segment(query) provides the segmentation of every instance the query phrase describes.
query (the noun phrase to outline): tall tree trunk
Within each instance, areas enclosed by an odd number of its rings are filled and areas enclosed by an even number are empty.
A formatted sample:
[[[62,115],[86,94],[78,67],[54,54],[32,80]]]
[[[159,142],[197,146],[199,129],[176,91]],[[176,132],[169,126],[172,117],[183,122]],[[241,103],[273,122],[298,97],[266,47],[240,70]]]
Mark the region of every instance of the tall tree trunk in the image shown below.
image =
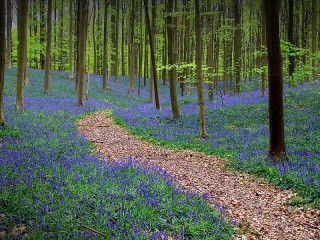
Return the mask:
[[[199,2],[201,0],[195,0],[195,25],[196,47],[196,61],[197,81],[197,85],[198,101],[199,105],[200,125],[200,137],[201,139],[205,138],[207,134],[206,130],[205,107],[203,97],[203,89],[202,68],[202,62],[201,41],[201,20]]]
[[[207,48],[207,61],[208,75],[209,73],[208,80],[208,97],[209,101],[213,101],[213,58],[213,36],[212,25],[211,6],[211,2],[209,1],[207,1],[207,12],[209,12],[208,18],[207,21],[207,32],[209,35],[209,40]]]
[[[11,36],[12,20],[12,4],[11,0],[7,0],[7,63],[8,69],[11,69],[12,63],[12,40]]]
[[[268,1],[270,0],[264,0],[265,5],[266,23],[266,32],[268,53],[269,73],[269,118],[270,136],[269,155],[275,163],[283,160],[285,151],[284,125],[283,106],[283,81],[282,77],[281,56],[279,33],[279,0]]]
[[[124,16],[125,8],[125,4],[127,3],[123,2],[122,3],[122,21],[121,28],[122,26],[121,33],[121,38],[122,36],[121,43],[122,41],[121,46],[121,59],[122,57],[121,61],[122,65],[121,64],[122,68],[122,76],[125,76],[125,37],[124,30],[125,24],[124,26],[125,20],[125,14]]]
[[[78,105],[83,107],[84,103],[84,87],[85,67],[86,47],[86,43],[88,24],[88,10],[89,0],[81,0],[80,7],[80,12],[79,33],[79,57],[78,61],[79,67],[79,76],[76,77],[79,78],[79,82],[78,101]]]
[[[45,33],[46,29],[45,16],[45,1],[40,1],[40,63],[42,71],[44,69],[45,61],[44,47],[45,41]]]
[[[131,21],[130,30],[130,34],[129,53],[128,57],[129,67],[129,82],[128,95],[132,90],[133,92],[134,86],[134,47],[134,31],[135,13],[135,1],[133,0],[131,0],[131,6],[130,23]]]
[[[174,54],[173,50],[174,46],[174,39],[173,24],[173,20],[171,15],[173,11],[173,1],[169,0],[167,6],[167,14],[168,14],[166,18],[167,34],[167,38],[168,44],[167,46],[168,50],[168,63],[171,67],[174,63]],[[169,70],[170,93],[171,105],[173,117],[174,119],[180,118],[180,112],[177,97],[177,92],[176,87],[177,83],[176,82],[176,78],[174,77],[174,73],[175,69],[171,68]]]
[[[27,0],[18,0],[18,42],[19,40],[18,47],[18,72],[17,77],[16,98],[16,108],[19,112],[20,111],[24,109],[23,96],[23,87],[25,78],[26,70],[27,36],[27,29],[28,11],[28,7],[29,1]]]
[[[262,69],[261,78],[261,96],[264,96],[266,92],[266,78],[267,76],[265,67],[266,69],[267,65],[267,54],[265,53],[266,49],[266,21],[265,8],[264,1],[261,1],[261,45],[262,43],[261,51],[263,52],[261,58],[261,65]]]
[[[60,62],[59,71],[63,71],[63,28],[64,24],[63,22],[63,18],[64,10],[63,12],[64,4],[64,0],[61,0],[61,4],[60,21],[60,48],[59,46],[60,50]]]
[[[72,4],[72,0],[69,0],[69,78],[70,80],[73,79],[73,51],[72,53],[73,47],[73,42],[72,37],[73,33],[72,29],[73,25],[73,13]]]
[[[313,79],[315,79],[317,78],[316,65],[315,56],[316,52],[317,48],[316,50],[317,44],[316,46],[317,36],[317,20],[318,10],[317,3],[318,5],[318,0],[312,0],[312,51],[313,55],[312,60],[312,65]]]
[[[0,1],[0,126],[5,124],[4,113],[3,95],[4,91],[4,82],[5,62],[5,57],[6,43],[5,39],[6,23],[6,17],[5,19],[6,14],[5,1]],[[8,16],[8,21],[11,21],[11,17],[9,18]],[[10,0],[9,2],[8,0],[7,4],[11,4]],[[11,59],[10,58],[10,62],[7,63],[11,63]]]
[[[52,0],[48,0],[48,4],[47,21],[47,36],[46,51],[45,70],[44,93],[49,94],[50,92],[50,81],[49,77],[50,73],[51,59],[50,60],[51,50],[52,32]]]
[[[156,67],[155,50],[155,46],[154,48],[155,42],[155,21],[156,17],[155,0],[151,0],[152,14],[152,24],[151,26],[149,14],[147,10],[148,10],[147,0],[144,0],[144,2],[146,14],[145,13],[147,27],[149,35],[150,52],[152,72],[153,72],[154,90],[155,99],[156,105],[156,109],[160,110],[161,109],[159,96],[158,91],[158,87],[157,74]]]
[[[294,44],[294,37],[293,33],[294,29],[293,26],[294,22],[293,16],[294,4],[294,0],[289,0],[289,11],[288,28],[288,42],[290,42],[293,46]],[[289,56],[289,63],[288,74],[291,79],[293,76],[295,65],[295,60],[293,55],[293,51],[290,51]],[[289,85],[291,85],[292,79],[289,81]]]
[[[114,69],[115,81],[118,82],[118,57],[119,51],[118,47],[119,35],[119,0],[117,0],[116,3],[116,17],[115,34],[115,50]]]
[[[241,43],[242,45],[241,38],[241,26],[240,9],[239,11],[240,4],[240,0],[234,0],[234,12],[235,22],[234,41],[234,54],[235,74],[235,93],[240,93],[241,69]]]
[[[103,43],[103,71],[102,69],[103,75],[103,83],[102,88],[103,92],[106,92],[107,90],[107,84],[108,86],[107,79],[107,73],[108,75],[107,68],[107,36],[107,30],[108,14],[108,10],[109,2],[110,1],[106,0],[105,1],[104,8],[105,6],[104,13],[104,26]]]

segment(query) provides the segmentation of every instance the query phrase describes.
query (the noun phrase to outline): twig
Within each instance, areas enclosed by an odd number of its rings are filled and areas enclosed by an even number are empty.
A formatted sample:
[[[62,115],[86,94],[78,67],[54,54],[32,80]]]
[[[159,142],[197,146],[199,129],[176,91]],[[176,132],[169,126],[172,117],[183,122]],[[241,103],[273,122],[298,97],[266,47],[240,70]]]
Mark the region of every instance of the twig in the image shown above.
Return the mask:
[[[91,231],[104,237],[106,237],[106,235],[94,229],[89,227],[89,226],[83,224],[77,221],[76,221],[79,225],[80,223],[80,226]]]

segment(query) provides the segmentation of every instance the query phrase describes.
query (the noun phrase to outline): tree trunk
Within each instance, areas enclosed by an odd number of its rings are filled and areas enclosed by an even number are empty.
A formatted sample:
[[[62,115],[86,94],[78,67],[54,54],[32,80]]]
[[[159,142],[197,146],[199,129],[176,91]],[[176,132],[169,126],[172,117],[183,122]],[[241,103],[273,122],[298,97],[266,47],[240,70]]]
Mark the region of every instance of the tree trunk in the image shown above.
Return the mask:
[[[52,32],[52,0],[48,0],[48,4],[47,21],[47,36],[46,51],[45,70],[44,93],[49,94],[50,92],[50,81],[49,77],[50,73],[51,59],[50,60],[51,50]]]
[[[294,22],[293,15],[294,4],[294,0],[289,0],[289,11],[288,28],[288,42],[290,42],[293,46],[294,44],[294,37],[293,33],[294,29],[293,26]],[[289,63],[288,74],[291,79],[293,76],[295,66],[295,62],[294,57],[292,51],[290,51],[289,56]],[[289,83],[291,86],[292,79],[291,80],[290,78]]]
[[[7,63],[8,69],[11,69],[12,63],[12,40],[11,36],[12,20],[12,4],[11,0],[7,0]]]
[[[315,79],[317,78],[316,65],[315,57],[316,51],[317,32],[317,14],[318,10],[317,3],[318,5],[318,0],[312,0],[312,54],[313,52],[312,61],[312,65],[313,79]]]
[[[45,16],[45,1],[40,1],[40,47],[40,63],[42,71],[44,69],[45,61],[44,47],[45,41],[45,33],[46,29]]]
[[[78,101],[78,105],[83,107],[84,103],[84,87],[85,67],[86,47],[86,43],[88,24],[87,26],[88,20],[88,10],[89,0],[81,0],[80,7],[80,12],[79,33],[79,57],[78,61],[79,67],[79,76],[76,77],[79,78],[79,82]]]
[[[130,40],[129,45],[130,43],[129,50],[129,57],[128,55],[129,63],[129,84],[128,93],[130,93],[134,88],[134,48],[134,31],[135,13],[135,7],[134,9],[135,1],[133,0],[131,0],[131,12],[130,23],[131,21],[130,30]]]
[[[264,0],[265,5],[266,23],[266,32],[268,53],[269,73],[269,118],[270,136],[269,155],[275,163],[283,160],[285,155],[284,121],[283,110],[283,83],[282,76],[281,59],[281,55],[279,33],[279,1],[277,0],[272,1]]]
[[[18,47],[18,72],[17,77],[16,98],[16,108],[19,112],[20,111],[24,109],[23,98],[23,88],[25,77],[26,71],[25,67],[26,69],[27,37],[27,29],[28,11],[28,7],[29,1],[27,0],[18,0],[18,42],[19,40]]]
[[[201,20],[199,2],[201,0],[195,0],[195,25],[196,47],[196,60],[197,82],[197,89],[199,106],[200,124],[200,137],[201,139],[205,138],[207,134],[206,131],[205,109],[205,107],[203,97],[203,93],[202,66],[202,62],[201,41]]]
[[[261,58],[261,65],[262,69],[261,78],[261,95],[264,96],[266,92],[266,77],[267,58],[267,54],[265,53],[266,49],[266,18],[264,1],[265,0],[261,1],[261,42],[262,46],[261,51],[263,52]]]
[[[174,40],[173,23],[172,16],[169,14],[172,14],[173,10],[173,1],[169,0],[167,6],[167,14],[168,14],[166,18],[167,34],[167,38],[168,44],[167,43],[168,55],[168,64],[171,66],[174,64],[174,54],[173,50],[174,46]],[[176,84],[176,79],[174,76],[174,72],[175,70],[171,67],[170,67],[169,71],[170,93],[171,105],[173,117],[174,119],[180,118],[180,112],[177,97],[177,92],[176,88],[177,82]]]
[[[4,113],[3,95],[4,91],[4,82],[5,62],[5,57],[6,43],[5,39],[6,23],[6,17],[5,19],[6,14],[5,1],[0,1],[0,126],[5,124]],[[8,16],[8,21],[11,21],[11,15],[10,18]],[[9,2],[8,0],[7,4],[11,4],[10,0]],[[7,63],[11,63],[11,59],[10,58],[10,62]]]
[[[114,69],[115,81],[118,82],[118,54],[119,50],[118,50],[119,32],[119,0],[117,0],[116,3],[116,17],[115,34],[115,50]]]
[[[152,72],[153,72],[154,92],[156,105],[156,109],[160,110],[161,109],[158,91],[158,87],[157,74],[156,67],[155,50],[155,46],[154,48],[155,41],[154,37],[155,33],[155,20],[156,16],[155,5],[155,0],[151,0],[152,6],[151,4],[152,10],[152,27],[151,24],[148,9],[147,0],[144,0],[144,2],[146,14],[145,13],[147,27],[149,35],[150,52]]]
[[[73,0],[70,0],[69,3],[69,78],[70,80],[73,79],[73,53],[72,51],[74,46],[73,45],[72,35],[73,19],[72,1]]]
[[[213,76],[212,78],[213,72],[213,39],[212,22],[211,9],[211,5],[210,1],[207,1],[207,12],[211,13],[208,15],[207,24],[207,32],[209,35],[209,40],[207,48],[207,61],[208,75],[209,73],[208,80],[208,97],[209,101],[213,101]]]
[[[63,16],[64,10],[63,12],[64,4],[64,0],[61,0],[61,4],[60,21],[60,48],[59,46],[60,50],[60,60],[59,71],[63,71]]]
[[[105,0],[104,23],[104,27],[103,44],[103,71],[102,69],[103,75],[103,83],[102,88],[103,92],[106,92],[107,90],[107,84],[108,86],[107,79],[107,46],[107,29],[108,15],[108,11],[109,1],[107,0]]]
[[[235,93],[240,93],[241,70],[241,23],[240,12],[239,8],[240,2],[239,0],[234,0],[234,12],[235,22],[234,41],[234,54],[235,74],[235,88],[234,86]]]

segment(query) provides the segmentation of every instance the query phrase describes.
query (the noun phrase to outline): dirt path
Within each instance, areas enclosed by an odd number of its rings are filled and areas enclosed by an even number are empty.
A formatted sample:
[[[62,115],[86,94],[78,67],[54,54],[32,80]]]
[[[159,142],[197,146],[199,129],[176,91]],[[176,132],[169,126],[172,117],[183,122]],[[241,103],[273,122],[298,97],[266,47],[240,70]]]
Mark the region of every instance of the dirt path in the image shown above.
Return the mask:
[[[131,156],[145,162],[155,163],[167,171],[171,175],[184,187],[190,190],[202,193],[208,193],[213,200],[222,204],[226,209],[226,213],[228,217],[235,218],[239,221],[244,235],[240,233],[235,237],[238,239],[274,239],[278,240],[289,239],[298,239],[305,240],[309,239],[320,240],[320,219],[319,212],[311,209],[305,211],[301,208],[285,206],[283,203],[294,195],[291,191],[276,189],[262,179],[239,173],[223,169],[224,160],[223,159],[188,150],[176,150],[158,146],[142,141],[131,135],[125,130],[114,123],[108,111],[101,111],[88,116],[84,119],[80,120],[78,124],[78,130],[88,139],[97,145],[97,149],[106,159],[111,160]]]

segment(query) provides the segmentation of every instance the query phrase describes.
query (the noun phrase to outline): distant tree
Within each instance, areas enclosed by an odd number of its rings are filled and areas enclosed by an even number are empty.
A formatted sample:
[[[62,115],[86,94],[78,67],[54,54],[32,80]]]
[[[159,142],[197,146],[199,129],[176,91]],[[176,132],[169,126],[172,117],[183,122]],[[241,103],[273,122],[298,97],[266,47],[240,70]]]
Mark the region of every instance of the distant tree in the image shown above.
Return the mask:
[[[294,21],[293,15],[294,7],[294,0],[289,0],[289,10],[288,27],[288,42],[290,42],[293,46],[294,42],[294,25],[293,27]],[[295,59],[293,55],[292,50],[291,53],[289,55],[289,64],[288,73],[289,77],[292,77],[294,72],[295,64]],[[291,84],[291,81],[290,82]]]
[[[317,40],[317,23],[318,9],[317,4],[318,6],[318,0],[312,0],[312,51],[313,55],[315,55],[317,48],[316,42]],[[315,69],[316,65],[315,56],[313,56],[312,60],[313,78],[314,79],[318,78],[317,77],[317,74]]]
[[[47,21],[47,37],[46,50],[45,69],[45,75],[44,88],[44,92],[48,94],[50,93],[50,80],[49,78],[51,66],[51,50],[52,32],[52,0],[48,0]]]
[[[235,74],[235,93],[240,93],[240,89],[241,71],[241,43],[242,45],[241,36],[241,24],[240,5],[240,0],[234,0],[233,2],[234,12],[235,22],[234,41],[234,54]]]
[[[207,47],[207,64],[209,77],[208,78],[209,83],[208,84],[208,97],[209,101],[213,101],[213,95],[214,97],[213,90],[213,76],[212,78],[213,70],[213,46],[212,21],[211,6],[211,2],[209,1],[207,1],[207,10],[208,14],[207,21],[207,33],[209,33],[209,39]]]
[[[17,77],[16,98],[16,109],[20,111],[24,109],[23,98],[23,87],[25,80],[26,69],[27,39],[27,29],[28,11],[28,7],[29,1],[27,0],[18,0],[18,19],[17,23],[18,31],[18,72]]]
[[[86,43],[88,24],[88,16],[89,0],[81,0],[80,3],[80,11],[79,32],[79,57],[78,61],[79,67],[79,75],[77,75],[77,78],[79,78],[78,100],[78,105],[83,107],[84,103],[84,80],[86,68],[85,64],[86,50]]]
[[[72,4],[72,0],[69,0],[69,79],[73,79],[73,45],[73,39],[72,41],[73,33],[73,13]]]
[[[203,89],[202,68],[202,61],[201,40],[201,21],[199,1],[201,0],[195,0],[195,25],[196,47],[196,63],[197,83],[197,87],[198,99],[200,114],[200,138],[205,138],[207,134],[206,130],[205,109],[203,95]]]
[[[167,15],[166,19],[167,33],[168,45],[167,43],[168,57],[168,63],[171,67],[174,63],[174,54],[173,50],[174,46],[174,41],[173,22],[172,18],[173,8],[173,1],[168,1],[167,6]],[[171,105],[173,116],[173,118],[180,118],[180,112],[177,97],[176,83],[176,79],[174,76],[174,71],[176,71],[172,68],[170,68],[169,71],[170,92]]]
[[[5,62],[5,55],[6,43],[5,39],[6,21],[5,17],[6,15],[5,4],[5,0],[1,0],[0,3],[0,125],[4,125],[5,124],[4,113],[3,95],[4,89],[4,80]]]
[[[283,81],[282,77],[281,56],[280,44],[279,31],[279,0],[264,0],[265,5],[266,23],[266,33],[268,54],[269,78],[269,119],[270,135],[269,156],[273,159],[275,163],[283,160],[285,155],[284,119],[283,112]]]
[[[261,60],[261,65],[262,69],[261,76],[261,96],[264,96],[266,92],[266,85],[267,83],[266,78],[267,76],[266,69],[265,69],[267,65],[267,54],[265,54],[266,46],[266,21],[265,8],[264,1],[261,1],[261,45],[262,45],[261,49],[260,49],[262,53]]]
[[[12,23],[12,4],[11,0],[7,0],[7,63],[8,69],[11,69],[12,61],[12,39],[11,35]]]
[[[153,77],[154,85],[154,90],[156,103],[156,107],[159,111],[161,107],[160,104],[158,92],[157,74],[156,67],[155,55],[154,44],[154,29],[151,29],[150,19],[149,15],[148,6],[148,1],[146,0],[144,0],[145,12],[146,21],[146,25],[149,35],[150,54],[151,58],[151,64]],[[152,0],[152,9],[154,6],[154,0]],[[156,16],[153,16],[153,21],[155,17]]]
[[[106,92],[107,90],[107,52],[107,47],[108,49],[107,42],[107,32],[108,14],[109,0],[104,0],[104,22],[103,41],[103,65],[102,69],[103,77],[103,81],[102,88],[103,92]]]
[[[45,41],[45,33],[46,29],[45,16],[45,1],[41,0],[39,1],[40,5],[40,61],[41,69],[44,69],[45,61],[44,47]]]
[[[119,11],[120,9],[119,4],[120,6],[119,0],[117,0],[116,3],[116,14],[115,31],[115,54],[114,65],[114,69],[115,81],[118,82],[118,57],[119,49],[118,45],[119,37]]]

